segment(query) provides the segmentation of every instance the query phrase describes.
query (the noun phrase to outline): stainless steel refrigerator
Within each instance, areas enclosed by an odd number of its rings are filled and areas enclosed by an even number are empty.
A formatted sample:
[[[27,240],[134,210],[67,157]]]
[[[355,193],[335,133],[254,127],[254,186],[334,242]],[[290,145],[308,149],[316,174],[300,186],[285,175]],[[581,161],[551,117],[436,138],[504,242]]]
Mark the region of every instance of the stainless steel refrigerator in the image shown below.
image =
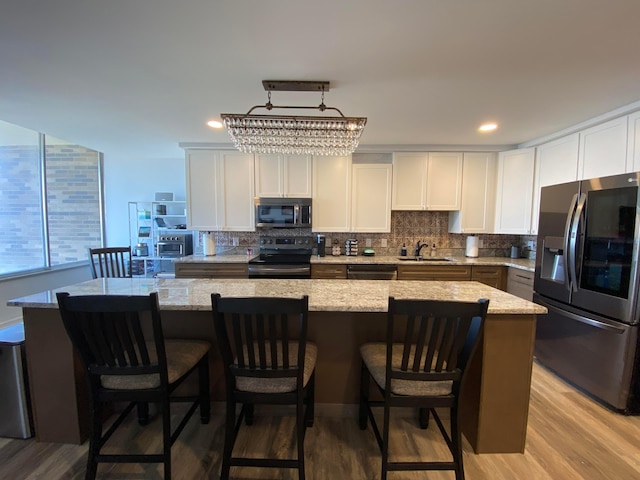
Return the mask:
[[[542,188],[534,286],[534,302],[548,307],[549,313],[538,317],[535,352],[538,361],[568,381],[609,407],[625,413],[639,413],[640,397],[638,331],[638,291],[639,283],[638,254],[640,239],[640,172],[550,186]]]

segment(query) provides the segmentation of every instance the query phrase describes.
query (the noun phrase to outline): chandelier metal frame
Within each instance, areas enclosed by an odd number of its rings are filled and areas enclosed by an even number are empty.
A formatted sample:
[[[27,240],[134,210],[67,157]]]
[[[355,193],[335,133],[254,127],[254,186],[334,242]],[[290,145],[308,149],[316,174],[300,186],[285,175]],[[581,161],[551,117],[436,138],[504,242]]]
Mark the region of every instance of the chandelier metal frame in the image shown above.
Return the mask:
[[[338,108],[325,106],[324,93],[330,90],[330,81],[285,81],[263,80],[263,87],[268,93],[267,104],[254,106],[245,114],[220,114],[224,124],[237,150],[248,153],[271,153],[325,155],[349,155],[357,148],[361,134],[367,121],[366,117],[346,117]],[[295,106],[275,105],[271,103],[271,91],[321,91],[321,103],[317,106]],[[260,107],[269,111],[276,109],[311,109],[323,112],[330,110],[337,112],[339,116],[258,115],[251,113]]]

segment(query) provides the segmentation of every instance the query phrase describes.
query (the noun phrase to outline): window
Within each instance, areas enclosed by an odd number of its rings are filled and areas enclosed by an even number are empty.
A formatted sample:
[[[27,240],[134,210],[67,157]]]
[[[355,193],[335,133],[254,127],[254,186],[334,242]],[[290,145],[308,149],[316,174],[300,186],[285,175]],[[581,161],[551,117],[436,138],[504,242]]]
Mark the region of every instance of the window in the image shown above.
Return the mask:
[[[14,274],[87,260],[87,248],[102,246],[101,157],[99,152],[52,137],[0,121],[0,275]]]

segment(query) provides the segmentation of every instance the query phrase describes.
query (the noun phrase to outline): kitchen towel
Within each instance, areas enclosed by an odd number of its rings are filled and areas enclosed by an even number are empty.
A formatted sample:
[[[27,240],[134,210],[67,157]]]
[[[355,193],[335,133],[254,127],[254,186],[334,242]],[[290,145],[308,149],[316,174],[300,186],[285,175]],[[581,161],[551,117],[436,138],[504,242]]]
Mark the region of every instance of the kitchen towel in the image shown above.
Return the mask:
[[[203,254],[206,256],[214,256],[216,253],[215,234],[210,232],[205,232],[202,234],[203,248]]]
[[[478,257],[478,253],[479,239],[477,236],[468,236],[466,239],[466,245],[465,256],[474,258]]]

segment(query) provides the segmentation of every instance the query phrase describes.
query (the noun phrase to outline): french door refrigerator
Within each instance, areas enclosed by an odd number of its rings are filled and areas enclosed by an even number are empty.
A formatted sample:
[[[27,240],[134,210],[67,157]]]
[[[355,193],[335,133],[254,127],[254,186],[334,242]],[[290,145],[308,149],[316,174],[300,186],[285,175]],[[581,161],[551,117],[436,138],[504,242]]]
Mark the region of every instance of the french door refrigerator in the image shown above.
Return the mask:
[[[638,413],[640,409],[638,310],[638,260],[640,221],[640,172],[543,187],[541,193],[534,289],[534,301],[548,308],[549,314],[538,317],[535,352],[538,361],[611,408],[626,413]]]

